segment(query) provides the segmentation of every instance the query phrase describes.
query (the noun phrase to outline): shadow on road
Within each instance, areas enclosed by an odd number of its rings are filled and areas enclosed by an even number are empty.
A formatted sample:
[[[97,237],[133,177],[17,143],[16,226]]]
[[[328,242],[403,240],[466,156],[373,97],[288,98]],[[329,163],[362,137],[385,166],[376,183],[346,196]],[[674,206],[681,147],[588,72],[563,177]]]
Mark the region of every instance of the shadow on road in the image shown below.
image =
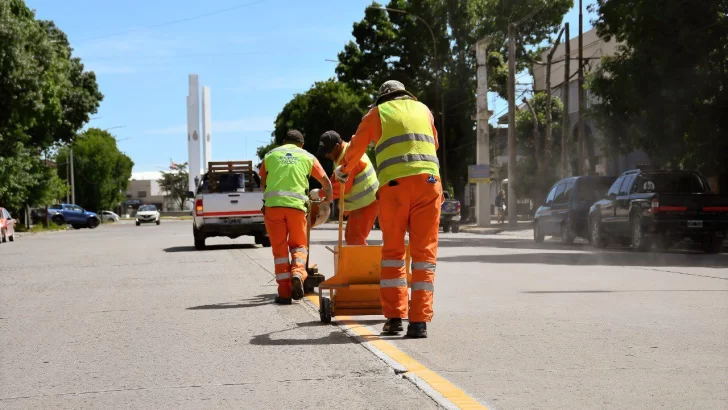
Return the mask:
[[[226,244],[224,245],[217,245],[207,246],[202,252],[206,251],[224,250],[245,249],[252,249],[257,246],[253,244]],[[194,246],[179,246],[175,247],[164,248],[164,252],[170,253],[185,252],[201,252],[201,251],[196,250]]]
[[[628,251],[596,251],[581,253],[533,253],[474,255],[466,255],[438,257],[438,261],[459,262],[475,262],[499,264],[535,264],[558,265],[587,266],[629,266],[652,267],[701,267],[723,269],[728,267],[728,255],[724,254],[718,255],[710,255],[694,253],[667,253],[651,252],[643,253]]]
[[[279,331],[271,332],[255,336],[250,340],[250,344],[254,345],[269,346],[290,346],[313,345],[325,345],[354,344],[358,343],[356,340],[349,337],[337,328],[323,324],[317,321],[310,322],[298,323],[296,327]],[[332,330],[328,336],[315,339],[311,338],[300,337],[295,339],[282,337],[273,339],[272,335],[285,333],[298,328],[306,328],[309,327],[320,327],[327,328]]]
[[[222,303],[196,306],[187,308],[185,310],[214,310],[235,309],[256,307],[268,304],[272,304],[275,298],[276,294],[265,294],[263,295],[259,295],[253,298],[240,301],[245,303],[226,302]]]
[[[667,290],[573,290],[551,291],[525,291],[520,293],[529,294],[586,294],[609,293],[629,293],[652,292],[728,292],[728,290],[700,289],[701,290],[681,289],[669,289]]]

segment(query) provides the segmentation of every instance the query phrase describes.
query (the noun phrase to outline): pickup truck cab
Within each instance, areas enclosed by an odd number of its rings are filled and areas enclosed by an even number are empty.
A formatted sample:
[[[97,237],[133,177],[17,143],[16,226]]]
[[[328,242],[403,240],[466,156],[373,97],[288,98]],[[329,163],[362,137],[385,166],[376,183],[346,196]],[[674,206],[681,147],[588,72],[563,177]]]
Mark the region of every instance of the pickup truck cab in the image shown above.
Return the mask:
[[[591,207],[589,215],[590,242],[597,247],[605,247],[607,239],[613,239],[622,244],[643,251],[649,250],[653,244],[660,248],[664,249],[684,239],[690,239],[701,244],[706,253],[719,253],[722,249],[724,239],[728,230],[728,195],[713,194],[706,178],[697,172],[639,169],[625,172],[611,186],[603,199],[598,201]]]
[[[263,205],[263,192],[260,186],[260,180],[253,170],[251,161],[230,161],[228,162],[210,162],[207,172],[201,177],[195,193],[189,192],[187,196],[194,199],[193,218],[193,233],[195,249],[200,250],[205,249],[205,239],[211,237],[225,236],[232,239],[242,236],[254,236],[256,244],[260,244],[267,247],[271,245],[267,234],[261,209]]]

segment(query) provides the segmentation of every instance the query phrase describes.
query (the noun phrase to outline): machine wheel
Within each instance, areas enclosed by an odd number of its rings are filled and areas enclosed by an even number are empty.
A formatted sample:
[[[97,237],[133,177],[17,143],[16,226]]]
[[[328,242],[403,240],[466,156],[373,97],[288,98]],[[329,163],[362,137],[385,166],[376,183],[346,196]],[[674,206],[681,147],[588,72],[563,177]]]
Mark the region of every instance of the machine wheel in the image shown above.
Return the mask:
[[[564,222],[561,227],[560,238],[562,244],[565,245],[570,245],[574,243],[575,238],[568,228],[567,224],[568,223]]]
[[[603,248],[606,246],[606,242],[603,236],[602,231],[601,223],[599,219],[593,218],[590,223],[590,241],[592,245],[596,248]]]
[[[723,239],[721,238],[712,237],[704,240],[703,244],[703,248],[706,253],[711,254],[717,254],[722,252],[723,244]]]
[[[326,297],[322,297],[321,299],[320,312],[319,310],[320,318],[321,322],[325,324],[331,323],[333,310],[332,301]]]
[[[636,215],[632,217],[631,224],[632,237],[631,239],[632,247],[636,250],[643,252],[648,251],[651,246],[651,241],[645,235],[642,221],[642,217],[640,214],[636,214]]]
[[[453,224],[451,230],[452,228],[452,233],[459,233],[460,226],[458,225],[460,224]]]
[[[541,243],[543,242],[545,237],[541,231],[539,222],[535,220],[534,227],[534,233],[533,231],[534,241],[537,243]]]

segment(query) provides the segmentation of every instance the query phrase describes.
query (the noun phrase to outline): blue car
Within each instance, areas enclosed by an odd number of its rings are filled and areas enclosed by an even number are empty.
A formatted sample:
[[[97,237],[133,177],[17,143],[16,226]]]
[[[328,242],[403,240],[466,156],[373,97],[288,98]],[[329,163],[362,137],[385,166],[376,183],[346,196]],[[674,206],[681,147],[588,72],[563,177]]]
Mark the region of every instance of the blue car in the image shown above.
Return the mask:
[[[56,204],[49,206],[48,211],[49,218],[55,223],[59,225],[71,225],[74,229],[87,228],[93,229],[99,226],[100,220],[97,214],[92,212],[86,211],[78,205],[68,204]]]

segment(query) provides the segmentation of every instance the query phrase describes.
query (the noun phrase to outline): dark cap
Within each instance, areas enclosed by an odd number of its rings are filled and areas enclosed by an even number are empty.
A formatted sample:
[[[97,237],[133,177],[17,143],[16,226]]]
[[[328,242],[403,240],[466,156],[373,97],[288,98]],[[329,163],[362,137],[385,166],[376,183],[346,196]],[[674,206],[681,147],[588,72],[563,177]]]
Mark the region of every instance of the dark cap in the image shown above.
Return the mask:
[[[284,142],[286,141],[295,143],[304,144],[304,137],[300,131],[296,130],[291,130],[289,131],[288,131],[285,138],[284,137]]]
[[[319,147],[317,153],[317,157],[323,158],[332,151],[336,145],[342,143],[342,139],[338,133],[334,131],[327,131],[320,136]]]

